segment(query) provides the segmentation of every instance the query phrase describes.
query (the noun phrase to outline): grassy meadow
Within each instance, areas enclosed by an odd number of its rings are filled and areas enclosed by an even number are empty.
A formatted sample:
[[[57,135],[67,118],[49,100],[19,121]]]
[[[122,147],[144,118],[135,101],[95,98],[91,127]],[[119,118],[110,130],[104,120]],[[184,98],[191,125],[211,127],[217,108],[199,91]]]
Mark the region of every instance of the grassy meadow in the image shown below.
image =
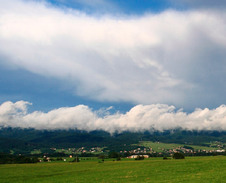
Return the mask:
[[[166,183],[189,182],[193,183],[196,182],[200,183],[201,182],[220,183],[226,181],[226,156],[212,156],[210,157],[187,157],[183,160],[173,160],[175,159],[164,160],[161,158],[151,158],[139,161],[137,160],[133,160],[123,159],[120,161],[105,160],[104,163],[98,163],[98,160],[86,161],[82,161],[78,163],[62,162],[50,162],[34,164],[16,164],[0,165],[0,183],[10,183],[14,182],[21,183],[45,183],[50,182],[59,183],[82,182],[86,183],[103,182],[109,183],[110,182],[153,182]]]
[[[172,149],[180,147],[182,147],[186,144],[182,144],[168,143],[157,142],[145,141],[141,141],[138,145],[146,147],[151,147],[153,151],[160,152],[164,151],[162,150],[165,149]],[[195,150],[216,150],[220,148],[212,147],[203,146],[191,145],[186,145],[194,149]]]

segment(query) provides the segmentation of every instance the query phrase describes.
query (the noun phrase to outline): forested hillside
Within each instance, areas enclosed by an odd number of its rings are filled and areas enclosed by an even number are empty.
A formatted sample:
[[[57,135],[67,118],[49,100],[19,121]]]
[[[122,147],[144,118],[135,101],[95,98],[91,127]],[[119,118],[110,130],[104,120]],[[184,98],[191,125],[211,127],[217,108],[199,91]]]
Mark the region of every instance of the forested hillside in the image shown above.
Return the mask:
[[[68,148],[75,147],[73,148],[86,147],[90,148],[93,147],[104,147],[110,150],[118,151],[122,149],[131,149],[131,145],[140,143],[138,141],[150,141],[157,142],[186,144],[197,145],[206,145],[212,141],[226,142],[226,132],[210,131],[185,131],[179,130],[160,132],[139,132],[135,133],[129,132],[110,134],[106,132],[102,131],[94,131],[90,132],[75,130],[58,130],[54,131],[40,130],[29,129],[11,128],[0,128],[0,152],[8,152],[12,151],[16,153],[28,153],[35,149],[40,149],[61,148]]]

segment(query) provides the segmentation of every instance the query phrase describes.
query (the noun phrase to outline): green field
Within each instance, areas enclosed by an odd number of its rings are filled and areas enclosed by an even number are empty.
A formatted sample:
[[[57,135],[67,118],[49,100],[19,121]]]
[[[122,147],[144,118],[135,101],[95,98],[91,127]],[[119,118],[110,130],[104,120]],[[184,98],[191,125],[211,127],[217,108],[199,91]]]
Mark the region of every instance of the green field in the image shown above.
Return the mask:
[[[7,183],[18,182],[23,183],[50,182],[59,183],[63,182],[67,183],[74,182],[85,182],[83,183],[104,182],[108,183],[111,182],[159,182],[163,183],[190,182],[192,183],[197,182],[222,183],[226,181],[226,156],[213,156],[209,157],[187,157],[183,160],[176,160],[172,159],[168,160],[164,160],[161,158],[151,158],[141,161],[131,160],[125,159],[121,161],[104,161],[104,163],[98,163],[98,161],[83,161],[78,163],[60,162],[43,163],[33,164],[20,164],[0,165],[0,183]]]
[[[166,143],[157,142],[145,141],[141,141],[138,145],[146,147],[151,147],[153,151],[160,152],[162,152],[164,148],[165,150],[168,149],[172,149],[180,147],[182,147],[186,144],[182,144]],[[220,148],[212,147],[201,146],[193,145],[186,145],[194,149],[195,150],[216,150]]]

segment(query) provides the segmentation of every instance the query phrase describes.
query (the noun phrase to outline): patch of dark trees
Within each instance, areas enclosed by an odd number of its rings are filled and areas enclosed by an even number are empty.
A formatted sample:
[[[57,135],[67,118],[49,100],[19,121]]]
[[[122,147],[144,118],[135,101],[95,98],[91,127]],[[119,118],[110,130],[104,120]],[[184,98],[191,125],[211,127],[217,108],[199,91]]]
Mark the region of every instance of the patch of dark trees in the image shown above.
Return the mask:
[[[182,153],[174,153],[173,155],[173,159],[185,159],[185,155]]]
[[[35,163],[39,162],[39,159],[36,157],[29,157],[18,155],[13,155],[4,153],[0,153],[0,164],[20,164],[31,163]]]

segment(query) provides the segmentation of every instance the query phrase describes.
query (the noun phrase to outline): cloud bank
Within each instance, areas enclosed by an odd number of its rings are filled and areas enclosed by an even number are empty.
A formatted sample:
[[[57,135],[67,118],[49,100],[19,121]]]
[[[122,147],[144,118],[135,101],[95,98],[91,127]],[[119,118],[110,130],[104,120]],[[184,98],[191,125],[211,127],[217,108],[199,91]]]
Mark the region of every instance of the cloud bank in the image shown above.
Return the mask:
[[[158,131],[170,130],[178,128],[189,130],[226,130],[226,105],[221,105],[220,107],[211,110],[207,108],[203,109],[197,109],[193,112],[188,114],[181,110],[175,111],[175,107],[161,104],[145,105],[138,105],[132,108],[131,110],[124,114],[120,113],[111,114],[107,113],[109,109],[96,111],[92,111],[88,106],[80,105],[73,107],[67,107],[55,109],[45,113],[38,111],[30,113],[27,112],[27,108],[31,103],[24,101],[19,101],[15,103],[9,101],[0,105],[0,127],[13,127],[43,129],[49,130],[64,129],[75,129],[88,131],[97,130],[103,130],[111,133],[127,131],[136,132],[140,132],[148,130],[151,131],[155,130]]]
[[[67,9],[58,9],[45,2],[15,0],[7,1],[0,0],[1,4],[0,11],[0,56],[6,67],[24,69],[33,73],[63,81],[70,91],[76,95],[86,97],[93,100],[117,102],[122,101],[137,104],[164,103],[191,108],[202,105],[218,104],[225,99],[226,63],[226,12],[219,10],[184,11],[184,12],[169,10],[156,14],[149,13],[141,16],[116,16],[104,15],[100,17],[91,16],[75,10]]]

